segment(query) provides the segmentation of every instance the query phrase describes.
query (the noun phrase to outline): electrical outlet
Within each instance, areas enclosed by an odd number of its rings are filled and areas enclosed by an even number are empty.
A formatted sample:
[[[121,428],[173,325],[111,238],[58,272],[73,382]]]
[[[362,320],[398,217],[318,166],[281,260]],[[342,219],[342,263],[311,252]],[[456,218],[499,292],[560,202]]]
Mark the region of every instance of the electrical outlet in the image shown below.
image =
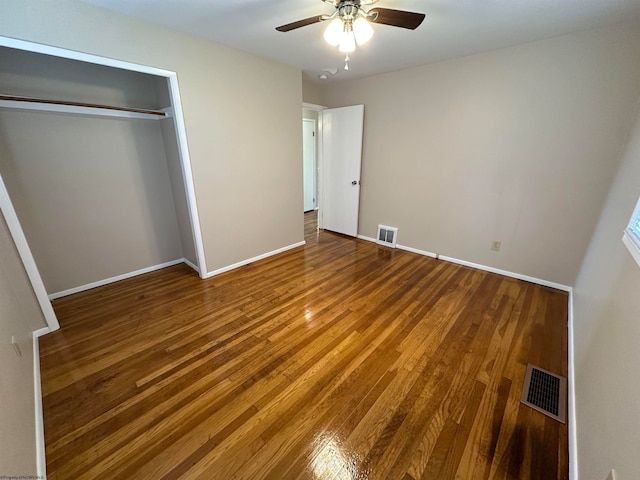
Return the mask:
[[[615,470],[613,468],[607,478],[607,480],[618,480],[618,477]]]
[[[491,249],[493,251],[500,251],[501,245],[501,241],[495,240],[492,242]]]
[[[22,353],[20,348],[15,338],[15,336],[12,336],[11,339],[11,343],[17,356],[20,357],[22,356]]]

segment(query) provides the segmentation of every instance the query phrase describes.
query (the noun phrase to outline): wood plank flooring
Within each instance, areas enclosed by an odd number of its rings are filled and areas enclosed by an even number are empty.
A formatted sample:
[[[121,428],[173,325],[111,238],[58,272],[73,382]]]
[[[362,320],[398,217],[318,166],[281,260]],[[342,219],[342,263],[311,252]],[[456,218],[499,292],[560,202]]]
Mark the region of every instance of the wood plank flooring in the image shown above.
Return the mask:
[[[567,376],[567,295],[563,292],[317,230],[313,211],[304,223],[308,245],[203,281],[183,264],[54,301],[62,329],[40,339],[47,462],[49,479],[322,479],[351,480],[378,479],[418,480],[423,479],[568,479],[567,427],[518,402],[527,363]]]

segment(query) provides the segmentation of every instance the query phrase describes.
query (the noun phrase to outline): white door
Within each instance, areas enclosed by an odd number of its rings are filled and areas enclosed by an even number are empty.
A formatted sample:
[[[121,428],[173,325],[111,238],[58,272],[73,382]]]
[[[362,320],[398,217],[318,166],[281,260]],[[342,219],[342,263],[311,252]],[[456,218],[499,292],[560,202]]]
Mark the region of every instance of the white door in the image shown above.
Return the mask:
[[[316,163],[315,120],[311,119],[303,119],[303,180],[304,202],[304,212],[316,209],[317,204],[316,199]]]
[[[323,194],[321,206],[322,212],[322,228],[351,236],[357,236],[359,204],[364,105],[354,106],[323,110],[323,119],[322,190]]]

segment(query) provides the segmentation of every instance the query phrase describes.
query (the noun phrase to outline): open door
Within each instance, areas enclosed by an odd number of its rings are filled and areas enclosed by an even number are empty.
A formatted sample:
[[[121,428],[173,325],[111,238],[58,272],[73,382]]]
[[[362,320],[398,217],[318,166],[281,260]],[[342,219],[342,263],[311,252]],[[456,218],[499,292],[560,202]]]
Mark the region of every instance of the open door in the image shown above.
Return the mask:
[[[358,232],[358,225],[363,128],[364,112],[364,105],[352,106],[323,110],[323,142],[322,187],[323,191],[322,204],[322,228],[355,237]]]

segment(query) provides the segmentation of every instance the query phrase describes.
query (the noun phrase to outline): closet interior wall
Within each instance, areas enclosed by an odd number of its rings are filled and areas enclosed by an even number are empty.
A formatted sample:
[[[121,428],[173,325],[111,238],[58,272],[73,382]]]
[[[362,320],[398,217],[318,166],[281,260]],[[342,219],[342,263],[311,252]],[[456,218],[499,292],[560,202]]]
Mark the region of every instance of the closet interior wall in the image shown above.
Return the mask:
[[[160,120],[94,116],[0,108],[0,170],[49,296],[133,272],[186,258],[193,266],[197,264],[173,117]],[[0,47],[0,94],[125,107],[159,110],[171,105],[167,79],[121,69],[7,48]]]
[[[161,127],[165,151],[168,161],[169,177],[173,196],[181,242],[183,250],[183,257],[194,267],[198,265],[197,256],[186,192],[183,172],[173,116],[159,120]],[[155,88],[160,105],[172,105],[167,79],[162,77],[154,77]]]

